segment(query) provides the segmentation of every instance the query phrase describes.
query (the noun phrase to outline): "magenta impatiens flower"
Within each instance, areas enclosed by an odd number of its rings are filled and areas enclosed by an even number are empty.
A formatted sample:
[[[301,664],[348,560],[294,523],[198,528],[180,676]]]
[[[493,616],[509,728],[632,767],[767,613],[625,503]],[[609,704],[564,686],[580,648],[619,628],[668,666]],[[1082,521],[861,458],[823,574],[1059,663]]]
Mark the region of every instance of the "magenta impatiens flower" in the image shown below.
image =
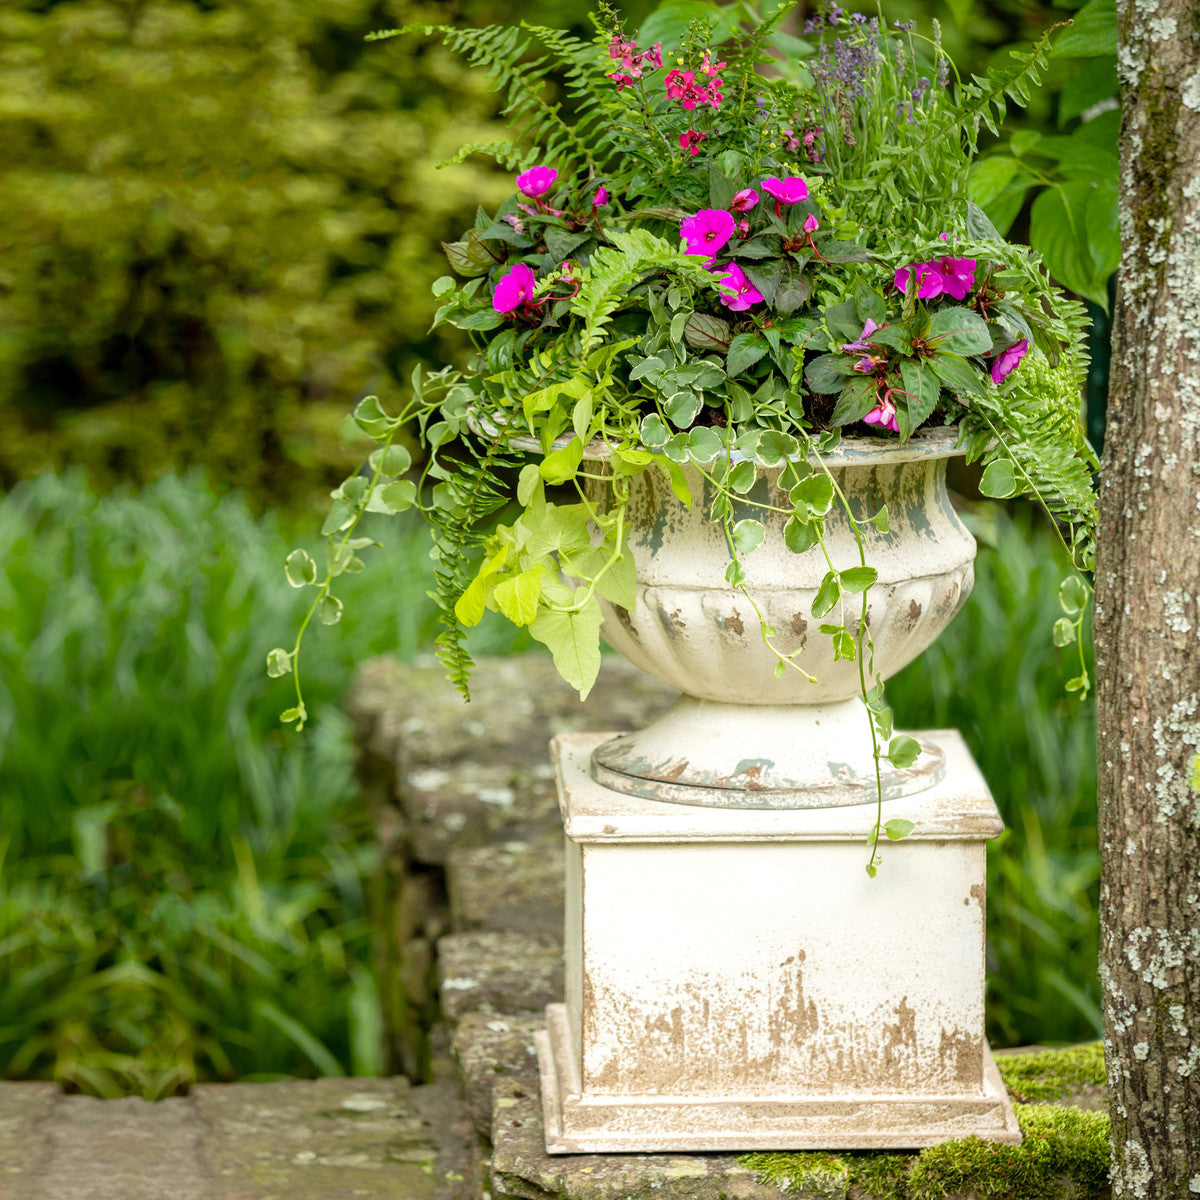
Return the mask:
[[[601,186],[596,191],[593,201],[594,208],[600,208],[608,205],[609,201],[609,193],[605,187]]]
[[[707,139],[707,134],[690,129],[680,135],[679,142],[680,148],[690,150],[690,154],[694,156],[699,153],[700,144]]]
[[[915,271],[917,278],[917,299],[931,299],[940,296],[943,290],[943,275],[936,264],[927,262],[915,264],[898,269],[894,276],[894,285],[899,291],[907,293],[911,273]]]
[[[752,188],[746,188],[737,192],[730,203],[729,208],[731,212],[743,213],[752,210],[759,202],[759,193]]]
[[[518,176],[516,182],[518,190],[528,197],[535,198],[541,197],[553,187],[558,177],[557,169],[542,165],[538,165],[529,169]]]
[[[755,304],[763,302],[764,296],[751,282],[738,264],[732,263],[718,277],[722,292],[721,302],[732,311],[745,311]]]
[[[974,286],[977,261],[972,259],[943,257],[936,264],[942,276],[942,293],[963,301]]]
[[[991,369],[991,376],[993,383],[999,385],[1019,364],[1029,349],[1029,341],[1023,338],[1013,345],[1002,351],[996,357]]]
[[[842,344],[842,351],[849,353],[869,353],[871,347],[868,342],[870,335],[877,331],[880,327],[873,319],[867,318],[858,341]]]
[[[680,224],[680,233],[686,244],[685,252],[689,254],[701,254],[712,257],[732,238],[735,226],[734,218],[728,211],[719,209],[703,209]]]
[[[801,177],[788,176],[783,179],[772,177],[762,180],[762,188],[775,199],[778,205],[793,205],[808,199],[808,188],[805,180]]]
[[[806,218],[802,227],[805,232],[810,234],[816,231],[819,227],[819,221],[815,215],[809,214]]]
[[[519,307],[532,301],[535,282],[535,275],[531,268],[523,263],[518,263],[497,282],[493,299],[494,311],[505,314],[513,312]]]
[[[864,423],[876,425],[898,433],[899,429],[895,406],[885,395],[878,405],[862,418]]]

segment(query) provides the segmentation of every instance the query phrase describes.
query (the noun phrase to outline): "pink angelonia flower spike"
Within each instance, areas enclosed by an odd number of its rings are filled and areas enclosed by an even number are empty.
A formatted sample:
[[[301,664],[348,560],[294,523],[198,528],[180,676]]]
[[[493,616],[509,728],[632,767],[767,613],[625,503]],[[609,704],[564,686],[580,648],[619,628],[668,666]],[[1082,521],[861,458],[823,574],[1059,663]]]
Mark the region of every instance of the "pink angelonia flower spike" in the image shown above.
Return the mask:
[[[532,300],[535,282],[535,275],[531,268],[523,263],[518,263],[497,282],[493,299],[493,308],[497,313],[508,314]]]
[[[516,182],[518,190],[525,195],[535,199],[542,196],[552,188],[557,180],[558,174],[556,169],[542,165],[538,165],[529,169],[518,176]]]
[[[1013,345],[1002,351],[997,355],[991,369],[991,377],[994,384],[998,385],[1010,374],[1015,370],[1029,349],[1029,343],[1027,339],[1023,338]]]
[[[764,301],[764,296],[751,282],[738,264],[732,263],[718,277],[722,293],[720,301],[732,311],[745,311],[753,305]]]

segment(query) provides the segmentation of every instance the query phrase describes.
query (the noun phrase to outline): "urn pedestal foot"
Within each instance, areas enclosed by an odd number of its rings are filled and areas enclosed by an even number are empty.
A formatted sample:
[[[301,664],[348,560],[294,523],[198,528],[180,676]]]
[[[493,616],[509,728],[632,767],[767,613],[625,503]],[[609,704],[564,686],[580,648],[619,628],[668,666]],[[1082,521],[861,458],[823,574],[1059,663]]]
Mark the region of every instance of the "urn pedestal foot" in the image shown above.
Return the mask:
[[[885,801],[884,820],[900,816],[916,824],[908,839],[884,845],[881,870],[873,881],[864,870],[875,806],[751,810],[680,805],[615,792],[591,778],[590,755],[611,735],[564,734],[553,741],[567,843],[566,920],[566,1004],[548,1009],[548,1031],[537,1036],[549,1152],[561,1153],[782,1149],[917,1148],[969,1134],[1015,1144],[1021,1136],[984,1037],[984,846],[1004,828],[986,786],[957,732],[923,733],[944,755],[944,779],[919,794]]]

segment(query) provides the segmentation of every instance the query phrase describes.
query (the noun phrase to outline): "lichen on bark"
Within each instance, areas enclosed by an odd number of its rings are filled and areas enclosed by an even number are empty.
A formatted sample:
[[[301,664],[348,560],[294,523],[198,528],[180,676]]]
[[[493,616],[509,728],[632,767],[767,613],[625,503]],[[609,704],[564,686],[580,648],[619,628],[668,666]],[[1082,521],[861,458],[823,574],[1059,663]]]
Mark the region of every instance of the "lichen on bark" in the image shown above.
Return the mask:
[[[1118,0],[1118,58],[1122,89],[1120,208],[1122,237],[1096,571],[1096,619],[1102,872],[1102,985],[1112,1121],[1114,1195],[1120,1200],[1200,1194],[1200,920],[1200,800],[1192,781],[1200,740],[1200,365],[1200,0]]]

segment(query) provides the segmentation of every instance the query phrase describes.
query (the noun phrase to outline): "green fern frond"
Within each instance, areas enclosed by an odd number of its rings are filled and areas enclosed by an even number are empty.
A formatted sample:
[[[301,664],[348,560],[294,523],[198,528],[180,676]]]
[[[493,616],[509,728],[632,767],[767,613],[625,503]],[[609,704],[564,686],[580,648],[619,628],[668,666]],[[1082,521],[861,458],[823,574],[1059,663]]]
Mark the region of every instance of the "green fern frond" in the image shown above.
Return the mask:
[[[597,174],[597,166],[590,146],[575,122],[569,123],[561,117],[559,104],[549,102],[544,95],[550,77],[559,64],[545,57],[526,60],[530,39],[521,28],[488,27],[480,29],[456,29],[451,26],[408,26],[398,31],[383,31],[389,34],[419,32],[428,37],[437,37],[474,67],[485,70],[505,96],[503,116],[513,128],[513,143],[540,146],[544,157],[555,162],[560,170],[582,169],[591,174]]]
[[[454,444],[462,455],[444,470],[430,472],[441,479],[434,490],[438,493],[428,515],[433,527],[435,563],[435,598],[441,630],[435,639],[436,652],[454,686],[469,700],[469,683],[474,664],[466,645],[466,631],[453,610],[475,575],[474,553],[488,535],[482,523],[509,502],[511,495],[508,483],[497,472],[518,467],[520,462],[507,450],[508,431],[501,429],[485,440],[481,450],[473,436],[465,434]]]
[[[536,147],[521,149],[512,140],[486,143],[478,142],[468,144],[462,147],[450,158],[437,163],[438,168],[460,164],[473,155],[479,155],[490,158],[507,171],[518,172],[525,169],[536,161],[540,155],[540,148]]]
[[[581,354],[585,354],[602,340],[604,329],[617,309],[628,300],[629,292],[651,272],[669,269],[676,279],[684,279],[696,286],[711,291],[717,288],[715,277],[705,270],[696,257],[685,254],[663,239],[641,228],[608,233],[610,245],[594,252],[585,271],[581,272],[581,291],[572,301],[572,314],[583,319]]]

